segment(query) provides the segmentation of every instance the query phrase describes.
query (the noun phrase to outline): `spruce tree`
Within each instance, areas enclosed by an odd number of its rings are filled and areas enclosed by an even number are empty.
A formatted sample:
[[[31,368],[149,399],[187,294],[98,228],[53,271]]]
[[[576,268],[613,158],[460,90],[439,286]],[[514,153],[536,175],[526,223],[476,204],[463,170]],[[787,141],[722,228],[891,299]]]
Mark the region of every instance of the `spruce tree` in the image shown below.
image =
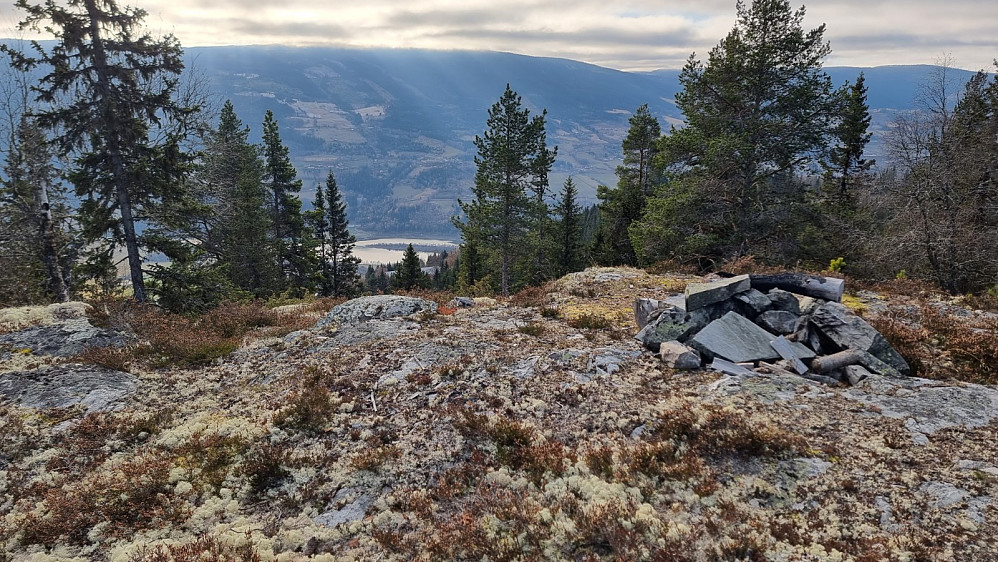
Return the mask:
[[[54,139],[62,152],[75,155],[74,168],[69,175],[82,202],[80,216],[86,242],[104,244],[105,249],[97,248],[96,255],[107,257],[106,243],[125,245],[135,300],[146,301],[140,246],[142,242],[135,229],[136,222],[149,219],[149,209],[174,194],[177,178],[186,159],[181,146],[188,118],[196,111],[176,101],[178,77],[183,69],[182,48],[173,36],[156,39],[141,30],[145,10],[119,6],[114,0],[77,0],[64,7],[50,1],[38,6],[19,0],[14,5],[28,13],[20,28],[48,29],[57,36],[56,46],[47,50],[39,43],[33,43],[35,58],[19,52],[12,62],[17,69],[28,70],[41,66],[44,73],[36,89],[39,108],[34,113],[37,124],[55,133]]]
[[[421,269],[421,262],[411,242],[403,255],[403,259],[396,270],[394,278],[394,284],[395,288],[403,290],[410,290],[418,288],[424,285],[424,275]]]
[[[559,276],[583,269],[582,252],[582,210],[577,201],[577,191],[573,181],[570,176],[564,183],[560,198],[554,212],[560,217],[556,230],[557,236],[557,255],[556,262]]]
[[[218,129],[209,138],[205,151],[203,177],[217,196],[218,232],[209,236],[209,247],[215,247],[219,262],[226,266],[229,279],[240,289],[252,292],[257,297],[269,296],[278,290],[281,284],[277,243],[269,235],[272,225],[267,205],[268,195],[264,182],[264,169],[259,147],[248,142],[249,130],[236,115],[231,102],[227,100],[221,112]]]
[[[318,282],[318,293],[325,296],[331,292],[329,280],[330,279],[327,246],[329,223],[327,216],[325,198],[321,183],[316,185],[315,194],[311,210],[304,213],[305,220],[311,231],[312,236],[318,242],[317,255],[319,261]]]
[[[8,264],[1,264],[0,278],[5,278],[0,291],[0,302],[23,304],[43,300],[66,302],[69,298],[69,281],[71,246],[67,233],[66,219],[68,214],[61,188],[45,136],[27,115],[21,114],[20,123],[14,127],[8,140],[7,152],[0,181],[0,245],[4,247],[4,259],[13,260]]]
[[[865,148],[873,135],[869,130],[871,118],[867,101],[867,89],[862,71],[854,83],[843,88],[839,93],[841,101],[841,113],[833,132],[836,144],[830,149],[828,160],[824,164],[828,178],[834,181],[838,188],[840,196],[846,197],[857,176],[866,172],[874,165],[875,161],[862,158]]]
[[[349,295],[353,293],[356,287],[357,279],[357,268],[361,260],[351,254],[357,239],[348,231],[348,221],[346,215],[346,206],[334,175],[330,170],[326,182],[326,197],[327,201],[326,216],[327,228],[326,253],[323,258],[324,267],[328,267],[328,277],[329,295],[336,297]]]
[[[289,150],[282,142],[278,125],[271,110],[267,110],[263,124],[263,145],[265,161],[265,183],[269,189],[271,229],[272,237],[278,244],[278,259],[285,278],[292,288],[300,290],[307,287],[311,271],[311,262],[304,238],[304,222],[301,210],[302,204],[297,195],[301,190],[302,184],[290,159]]]
[[[671,181],[655,195],[658,199],[630,229],[632,240],[640,240],[639,256],[646,264],[661,259],[695,262],[702,265],[716,264],[718,260],[751,253],[765,260],[792,262],[795,238],[801,225],[800,210],[807,188],[797,175],[811,169],[825,150],[838,108],[829,77],[822,69],[822,61],[831,51],[824,39],[824,24],[808,31],[802,27],[805,9],[792,10],[788,0],[753,0],[750,5],[738,1],[736,26],[709,52],[706,62],[691,54],[679,77],[683,90],[676,95],[676,104],[683,114],[687,125],[675,128],[659,142],[660,158]]]

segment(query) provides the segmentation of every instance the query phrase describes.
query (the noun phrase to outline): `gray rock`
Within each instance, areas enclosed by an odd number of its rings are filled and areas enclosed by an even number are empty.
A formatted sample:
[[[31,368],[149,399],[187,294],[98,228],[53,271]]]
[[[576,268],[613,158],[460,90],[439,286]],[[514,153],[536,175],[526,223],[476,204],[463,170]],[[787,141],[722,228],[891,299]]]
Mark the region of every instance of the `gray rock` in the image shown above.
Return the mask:
[[[891,418],[906,420],[906,428],[913,433],[931,434],[942,429],[953,427],[975,428],[987,426],[998,417],[998,390],[988,386],[969,384],[958,386],[944,386],[935,381],[917,378],[870,377],[859,386],[845,391],[842,395],[868,405],[875,406],[880,415]]]
[[[709,365],[710,369],[727,374],[737,376],[752,376],[756,374],[749,368],[743,366],[726,360],[715,357]]]
[[[747,313],[752,316],[756,316],[770,310],[773,306],[770,298],[765,294],[755,289],[751,289],[747,291],[736,295],[735,294],[734,299],[742,303],[745,307]]]
[[[684,294],[679,293],[671,295],[662,301],[666,304],[686,311],[686,300]]]
[[[630,362],[641,356],[641,351],[614,348],[599,348],[591,354],[587,367],[587,372],[596,375],[610,375],[616,372],[621,368],[623,364]]]
[[[795,295],[787,291],[775,288],[769,291],[767,295],[774,310],[781,310],[793,313],[798,315],[801,313],[800,302]]]
[[[636,323],[639,329],[644,328],[658,313],[660,305],[660,300],[649,298],[636,298],[634,304],[634,311]]]
[[[780,357],[769,343],[777,337],[737,313],[731,312],[721,318],[712,322],[686,342],[708,359],[719,357],[736,363],[774,360]]]
[[[670,341],[661,343],[659,354],[662,361],[668,367],[679,370],[692,370],[699,369],[701,365],[701,359],[699,353],[677,341]]]
[[[319,320],[315,327],[322,328],[335,324],[355,323],[378,319],[383,320],[425,312],[436,313],[437,307],[436,302],[414,297],[391,295],[375,295],[352,299],[333,308],[326,316]]]
[[[795,333],[799,316],[787,311],[781,310],[772,310],[760,314],[754,321],[768,331],[776,334],[787,335]]]
[[[843,378],[854,386],[872,375],[872,373],[861,365],[848,365],[843,368]]]
[[[548,358],[560,364],[565,364],[571,362],[585,354],[585,350],[573,349],[572,348],[549,353]]]
[[[800,356],[797,351],[787,339],[782,336],[780,336],[769,343],[773,348],[783,359],[788,365],[790,370],[794,371],[801,376],[808,371],[808,367],[803,363]]]
[[[402,351],[406,360],[399,369],[383,374],[378,381],[379,386],[395,384],[405,380],[410,374],[423,369],[437,369],[445,365],[457,363],[460,358],[484,349],[489,346],[472,343],[458,342],[451,344],[443,344],[428,342],[419,344],[415,348],[406,349]]]
[[[62,356],[71,356],[79,354],[87,347],[123,347],[133,339],[124,333],[95,327],[85,318],[74,318],[59,323],[29,328],[0,336],[0,348],[17,349],[27,349],[37,355]]]
[[[326,351],[335,350],[341,347],[356,345],[377,340],[395,340],[402,336],[420,330],[420,325],[415,322],[395,319],[397,320],[372,320],[367,322],[354,324],[345,324],[339,327],[330,337],[317,347],[317,351]]]
[[[727,300],[735,295],[750,290],[751,284],[747,274],[709,283],[692,283],[688,284],[685,291],[687,311],[692,311]]]
[[[138,378],[131,374],[91,365],[77,364],[65,364],[45,367],[28,371],[17,371],[0,374],[0,397],[28,407],[37,408],[66,408],[80,403],[90,411],[104,411],[113,409],[117,402],[135,392],[140,384]]]
[[[960,503],[970,495],[968,491],[958,488],[952,484],[934,481],[923,483],[918,490],[930,498],[930,505],[935,508],[943,508],[952,506]]]
[[[911,372],[906,362],[887,342],[879,332],[840,303],[828,302],[818,307],[810,316],[810,325],[821,334],[823,340],[830,341],[837,350],[856,349],[868,352],[905,376]]]
[[[366,515],[367,511],[376,500],[375,496],[357,488],[343,488],[336,493],[332,500],[331,505],[339,505],[338,508],[328,510],[313,519],[316,524],[331,527],[362,520]]]

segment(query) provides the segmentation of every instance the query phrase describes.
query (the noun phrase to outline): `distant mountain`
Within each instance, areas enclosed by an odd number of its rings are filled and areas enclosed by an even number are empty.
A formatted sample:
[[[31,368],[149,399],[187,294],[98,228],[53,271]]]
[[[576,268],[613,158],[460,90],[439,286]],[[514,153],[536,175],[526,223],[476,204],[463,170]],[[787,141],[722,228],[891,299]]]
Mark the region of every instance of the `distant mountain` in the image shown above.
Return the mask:
[[[615,184],[614,171],[622,159],[620,146],[632,111],[645,102],[666,129],[683,118],[672,101],[679,88],[679,70],[629,73],[569,60],[491,52],[234,46],[187,48],[187,64],[203,77],[218,100],[231,99],[240,118],[252,128],[252,138],[259,142],[264,111],[273,110],[305,188],[301,198],[309,205],[316,185],[333,169],[346,196],[353,230],[362,236],[406,234],[454,237],[450,217],[458,212],[457,198],[469,196],[475,170],[473,138],[484,130],[488,108],[498,100],[508,82],[523,98],[525,106],[535,113],[548,109],[548,145],[558,145],[558,156],[551,178],[551,189],[558,190],[566,176],[573,176],[583,202],[594,203],[597,184]],[[872,68],[836,67],[826,68],[836,86],[855,79],[861,70],[866,75],[875,136],[867,155],[885,161],[881,136],[898,112],[913,109],[919,85],[930,80],[937,66],[888,66]],[[973,73],[951,69],[955,94]]]
[[[475,171],[473,138],[484,130],[488,108],[498,100],[508,82],[523,98],[525,106],[535,113],[547,108],[549,143],[560,147],[551,185],[559,189],[564,178],[571,174],[587,199],[594,200],[596,184],[615,181],[614,170],[621,158],[620,143],[626,131],[631,112],[644,102],[665,122],[679,122],[676,109],[668,100],[674,93],[659,76],[627,73],[563,59],[539,58],[504,53],[261,47],[188,48],[188,61],[209,79],[211,89],[223,99],[231,99],[240,118],[252,127],[254,138],[260,138],[260,123],[267,108],[276,112],[283,136],[309,192],[332,168],[346,193],[353,224],[372,233],[453,233],[448,217],[457,212],[456,198],[467,195]]]
[[[473,138],[484,130],[487,112],[509,82],[533,112],[548,110],[549,143],[559,145],[551,186],[557,190],[566,176],[573,175],[584,201],[593,202],[597,185],[615,183],[614,171],[622,158],[620,146],[632,111],[645,102],[666,128],[682,121],[672,100],[680,88],[677,69],[631,74],[569,60],[489,52],[236,46],[187,49],[188,62],[207,78],[211,88],[221,99],[231,99],[239,115],[259,139],[263,113],[270,108],[278,118],[283,138],[306,185],[303,200],[310,201],[315,185],[333,169],[345,194],[354,229],[369,235],[411,234],[454,235],[448,218],[457,212],[457,199],[469,195],[475,168]],[[855,79],[861,70],[866,74],[874,133],[882,133],[897,113],[913,108],[917,88],[936,70],[931,66],[891,66],[872,68],[834,67],[826,69],[836,86]],[[883,161],[882,145],[876,135],[868,154]],[[955,69],[952,76],[962,84],[972,73]]]

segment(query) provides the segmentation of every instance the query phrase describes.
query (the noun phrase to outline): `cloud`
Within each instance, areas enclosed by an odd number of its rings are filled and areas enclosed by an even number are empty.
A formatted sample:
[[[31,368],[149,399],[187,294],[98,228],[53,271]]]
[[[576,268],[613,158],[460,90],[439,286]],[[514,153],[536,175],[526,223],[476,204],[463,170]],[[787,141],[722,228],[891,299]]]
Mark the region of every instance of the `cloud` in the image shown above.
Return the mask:
[[[147,22],[153,29],[176,34],[184,45],[269,44],[486,50],[503,50],[531,55],[565,57],[622,69],[677,68],[694,50],[702,57],[723,37],[735,22],[735,0],[422,0],[370,0],[352,3],[334,3],[316,0],[145,0],[140,3],[149,14]],[[931,63],[948,52],[960,67],[974,68],[989,67],[998,52],[993,26],[998,19],[998,3],[973,0],[828,0],[807,6],[806,28],[827,23],[825,36],[834,50],[827,63],[860,66]],[[9,21],[11,28],[20,16],[11,4],[0,5],[0,26]]]

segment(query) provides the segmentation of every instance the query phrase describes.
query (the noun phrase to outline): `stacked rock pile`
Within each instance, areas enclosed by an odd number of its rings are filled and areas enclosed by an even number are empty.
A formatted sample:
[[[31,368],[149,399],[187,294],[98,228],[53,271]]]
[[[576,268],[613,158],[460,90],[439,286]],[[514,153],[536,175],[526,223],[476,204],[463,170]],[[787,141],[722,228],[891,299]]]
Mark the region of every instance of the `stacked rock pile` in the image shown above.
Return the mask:
[[[910,374],[909,366],[876,329],[840,303],[844,287],[842,279],[788,273],[776,275],[743,275],[708,283],[690,283],[685,292],[661,301],[643,298],[636,300],[634,308],[637,324],[641,329],[636,338],[675,369],[694,369],[706,366],[730,374],[750,374],[753,369],[773,373],[792,373],[828,384],[855,383],[872,375],[901,376]]]

